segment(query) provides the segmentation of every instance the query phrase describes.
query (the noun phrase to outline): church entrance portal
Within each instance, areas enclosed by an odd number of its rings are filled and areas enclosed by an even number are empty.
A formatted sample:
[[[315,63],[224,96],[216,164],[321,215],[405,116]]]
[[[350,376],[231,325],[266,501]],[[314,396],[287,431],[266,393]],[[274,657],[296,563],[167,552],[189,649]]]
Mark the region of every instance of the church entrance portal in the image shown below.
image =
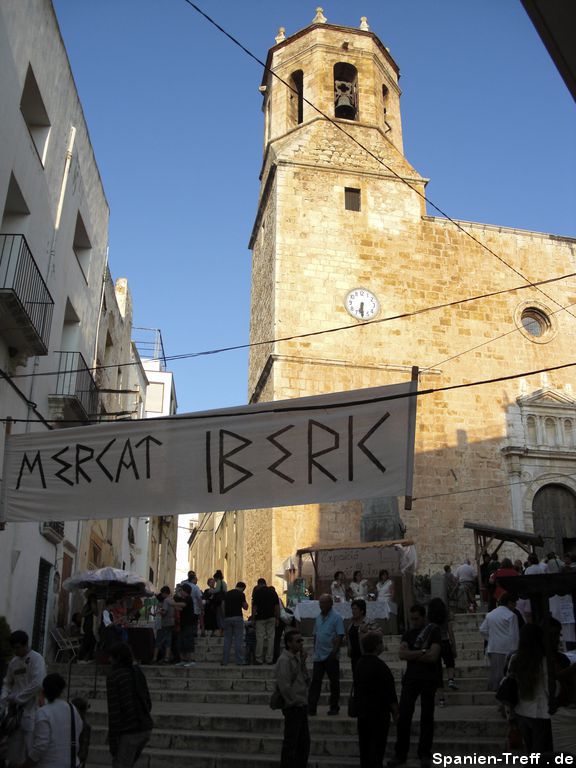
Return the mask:
[[[536,494],[533,500],[533,510],[534,532],[542,536],[544,540],[544,555],[552,550],[560,556],[566,551],[573,551],[576,538],[576,497],[572,491],[566,487],[558,484],[551,484],[543,487]]]

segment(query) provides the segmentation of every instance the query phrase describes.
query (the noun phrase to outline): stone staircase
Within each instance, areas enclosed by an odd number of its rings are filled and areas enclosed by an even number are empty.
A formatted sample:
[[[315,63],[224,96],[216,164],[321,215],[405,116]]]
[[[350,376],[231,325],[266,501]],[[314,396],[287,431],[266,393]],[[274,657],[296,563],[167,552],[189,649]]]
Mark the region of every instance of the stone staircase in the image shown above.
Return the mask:
[[[282,714],[269,709],[268,702],[274,686],[274,668],[270,666],[221,667],[222,640],[218,638],[199,638],[197,652],[198,665],[192,668],[179,668],[171,666],[143,666],[153,701],[154,731],[149,745],[137,764],[138,768],[231,768],[277,768],[281,749],[283,722]],[[458,649],[457,674],[458,691],[445,690],[446,707],[436,707],[435,751],[452,755],[501,753],[506,744],[506,724],[498,714],[493,694],[486,691],[486,671],[482,641],[477,629],[481,617],[456,615],[455,632]],[[356,721],[346,716],[346,704],[351,685],[350,662],[343,656],[341,660],[341,714],[337,717],[325,716],[328,708],[327,681],[319,706],[319,716],[310,719],[312,743],[309,768],[358,766]],[[101,768],[112,765],[106,743],[105,669],[73,664],[71,669],[71,696],[82,696],[90,700],[89,719],[93,729],[88,768]],[[399,636],[386,637],[383,658],[393,671],[399,695],[401,674],[404,664],[397,660]],[[413,747],[411,753],[415,757],[419,714],[417,709],[412,730]],[[395,727],[391,725],[387,751],[391,754],[395,738]],[[64,675],[68,674],[68,665],[54,665]],[[306,639],[307,649],[311,652],[311,639]]]

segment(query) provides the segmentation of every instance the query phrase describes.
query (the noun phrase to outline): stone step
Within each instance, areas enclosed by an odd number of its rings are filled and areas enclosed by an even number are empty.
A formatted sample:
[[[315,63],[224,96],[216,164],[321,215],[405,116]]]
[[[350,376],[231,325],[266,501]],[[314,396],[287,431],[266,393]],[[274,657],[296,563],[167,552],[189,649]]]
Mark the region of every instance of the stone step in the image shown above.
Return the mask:
[[[218,691],[227,690],[244,691],[273,690],[277,676],[272,669],[269,674],[252,674],[250,669],[245,669],[243,674],[230,675],[220,668],[217,674],[211,674],[211,670],[200,665],[192,669],[183,669],[179,675],[157,675],[149,668],[144,668],[149,687],[167,690],[192,690],[199,689],[207,691]],[[464,677],[470,679],[476,679],[480,690],[484,687],[484,681],[486,677],[486,666],[476,667],[456,666],[456,677]],[[86,688],[94,685],[94,677],[71,674],[71,685]],[[352,674],[349,668],[340,669],[340,680],[342,685],[352,685]],[[402,667],[397,666],[391,668],[392,675],[398,683],[403,673]],[[97,688],[105,686],[106,674],[100,671],[96,677]],[[444,678],[446,674],[444,669]]]
[[[197,748],[189,750],[174,746],[162,747],[153,746],[147,747],[138,762],[138,768],[176,768],[278,768],[281,743],[281,736],[274,740],[262,739],[260,751],[256,753],[243,751],[237,740],[238,749],[232,748],[232,742],[228,741],[225,734],[221,733],[213,751],[207,752]],[[346,739],[335,737],[325,744],[331,751],[321,754],[314,752],[316,740],[312,739],[312,750],[307,768],[346,768],[350,766],[358,767],[358,751],[356,736]],[[499,755],[505,746],[504,739],[491,738],[481,739],[472,742],[466,737],[453,736],[445,742],[435,738],[434,750],[447,755],[460,755],[478,753],[485,755]],[[88,768],[108,768],[111,764],[107,746],[101,743],[91,744]],[[389,735],[387,750],[387,758],[393,757],[394,734]],[[408,768],[416,768],[420,762],[412,759],[407,762]],[[411,753],[416,754],[417,742],[413,738],[411,746]]]
[[[247,708],[213,704],[195,707],[190,704],[179,706],[172,704],[156,704],[152,712],[156,728],[180,734],[213,734],[222,731],[239,733],[243,735],[282,734],[283,720],[281,713],[270,710],[267,706],[254,706]],[[470,705],[461,707],[449,705],[436,709],[435,738],[448,738],[467,735],[471,738],[502,737],[506,730],[506,721],[499,716],[495,705],[483,706]],[[321,706],[318,715],[310,718],[310,730],[314,737],[324,738],[328,735],[352,736],[356,734],[356,720],[345,715],[345,700],[341,712],[337,717],[328,717]],[[92,701],[89,716],[90,723],[103,728],[107,722],[106,704],[102,701]],[[419,708],[417,706],[412,730],[414,735],[418,733]],[[393,724],[390,732],[394,732]]]
[[[231,665],[224,667],[218,663],[210,662],[200,662],[193,668],[184,668],[173,665],[142,665],[141,668],[151,685],[156,680],[168,685],[170,680],[186,680],[199,678],[236,679],[250,679],[273,680],[275,676],[275,666]],[[83,665],[74,664],[69,667],[63,664],[50,664],[51,671],[58,672],[67,679],[69,675],[73,682],[80,680],[92,683],[95,678],[100,681],[104,680],[109,667],[105,666]],[[484,658],[479,659],[456,659],[457,674],[466,677],[487,678],[487,668]],[[405,667],[405,663],[396,659],[386,662],[394,675],[399,678]],[[351,667],[348,659],[341,659],[340,672],[341,679],[351,679]]]
[[[194,690],[189,690],[181,695],[175,694],[164,695],[165,692],[151,689],[152,698],[157,701],[171,702],[179,701],[192,703],[250,705],[268,705],[272,691],[268,690],[249,692],[243,692],[223,690],[218,691]],[[487,691],[467,691],[460,686],[460,690],[456,691],[448,689],[444,690],[444,697],[447,703],[452,706],[481,705],[494,705],[494,693]],[[72,690],[71,695],[90,699],[93,690],[78,688]],[[329,696],[329,691],[326,685],[320,698],[320,706],[328,706]],[[342,701],[346,699],[350,691],[350,686],[342,685],[341,689]],[[105,689],[98,689],[96,699],[105,700]],[[439,692],[437,699],[441,697]]]

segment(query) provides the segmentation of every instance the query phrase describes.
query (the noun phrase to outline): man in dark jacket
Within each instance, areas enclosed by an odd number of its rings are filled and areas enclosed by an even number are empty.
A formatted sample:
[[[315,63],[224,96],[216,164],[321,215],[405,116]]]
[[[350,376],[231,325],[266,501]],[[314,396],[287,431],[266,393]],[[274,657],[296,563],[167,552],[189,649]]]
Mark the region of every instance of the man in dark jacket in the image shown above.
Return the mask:
[[[382,653],[383,647],[382,633],[378,632],[369,632],[362,637],[363,654],[358,661],[355,668],[354,695],[356,709],[361,768],[374,768],[382,765],[386,748],[391,715],[396,721],[398,716],[398,706],[394,680],[390,669],[378,656]]]
[[[309,677],[306,665],[307,655],[303,648],[303,640],[301,634],[296,630],[289,630],[285,636],[285,650],[280,657],[276,665],[276,684],[284,703],[282,710],[284,717],[284,736],[281,757],[281,768],[307,768],[310,748],[310,739],[308,721],[308,697]]]
[[[409,751],[411,726],[416,700],[420,698],[421,709],[420,720],[420,736],[418,746],[418,755],[422,768],[427,768],[431,765],[434,728],[434,716],[435,692],[441,680],[441,632],[439,626],[432,621],[426,622],[426,609],[421,605],[415,604],[409,611],[410,628],[402,637],[399,652],[399,659],[407,662],[402,682],[395,750],[396,758],[387,764],[390,768],[404,765]]]
[[[112,768],[132,768],[136,762],[149,739],[153,724],[151,716],[151,701],[146,679],[140,668],[134,665],[131,649],[126,643],[118,643],[110,649],[112,667],[107,679],[108,725],[109,746],[112,757]]]

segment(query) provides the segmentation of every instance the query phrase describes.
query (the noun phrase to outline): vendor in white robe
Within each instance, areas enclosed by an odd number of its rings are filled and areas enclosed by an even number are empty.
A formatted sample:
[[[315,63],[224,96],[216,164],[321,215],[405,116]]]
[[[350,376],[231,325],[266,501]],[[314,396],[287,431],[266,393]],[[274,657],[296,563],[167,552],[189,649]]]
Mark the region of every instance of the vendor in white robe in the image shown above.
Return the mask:
[[[367,580],[362,578],[361,570],[356,570],[353,575],[353,580],[349,583],[349,588],[352,600],[360,598],[366,600],[368,593],[368,584]]]
[[[331,595],[335,603],[346,602],[347,600],[346,588],[344,584],[345,574],[341,571],[337,571],[334,575],[334,580],[331,585]]]
[[[394,585],[392,579],[391,579],[387,570],[383,569],[379,573],[378,581],[376,585],[377,597],[378,602],[384,603],[387,607],[389,614],[391,611],[391,606],[394,601]]]

